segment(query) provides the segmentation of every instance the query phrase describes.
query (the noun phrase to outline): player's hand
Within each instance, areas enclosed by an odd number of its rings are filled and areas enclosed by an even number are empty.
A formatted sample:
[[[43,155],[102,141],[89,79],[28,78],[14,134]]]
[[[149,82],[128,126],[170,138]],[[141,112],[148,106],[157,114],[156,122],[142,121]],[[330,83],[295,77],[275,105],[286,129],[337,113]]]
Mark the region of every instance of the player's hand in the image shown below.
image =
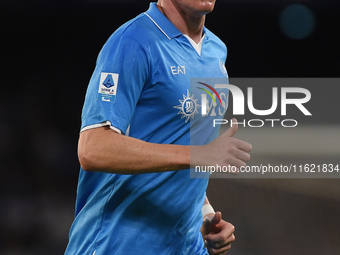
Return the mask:
[[[204,221],[201,230],[208,251],[210,255],[221,254],[225,254],[231,247],[231,243],[235,241],[234,231],[235,227],[230,223],[222,220],[222,216],[221,212],[216,212],[215,215],[211,216],[211,220],[208,219]]]
[[[235,171],[230,173],[238,173],[240,168],[246,166],[246,162],[250,161],[250,156],[249,152],[251,151],[252,147],[249,143],[235,138],[233,137],[236,133],[238,129],[238,124],[233,124],[229,129],[217,138],[210,143],[206,145],[200,146],[192,146],[190,150],[191,164],[193,166],[216,166],[217,163],[221,167],[225,166],[228,167],[228,166],[232,167]],[[232,119],[233,123],[237,123],[236,119]]]

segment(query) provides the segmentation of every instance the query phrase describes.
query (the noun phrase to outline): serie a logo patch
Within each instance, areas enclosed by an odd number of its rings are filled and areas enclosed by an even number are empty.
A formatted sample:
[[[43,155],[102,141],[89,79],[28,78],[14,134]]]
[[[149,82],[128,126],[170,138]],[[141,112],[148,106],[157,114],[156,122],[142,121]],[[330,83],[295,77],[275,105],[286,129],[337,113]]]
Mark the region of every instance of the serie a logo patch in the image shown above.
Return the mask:
[[[118,83],[118,78],[119,74],[115,73],[110,73],[102,72],[100,77],[98,93],[98,100],[106,102],[109,102],[114,103],[115,101],[117,91]]]

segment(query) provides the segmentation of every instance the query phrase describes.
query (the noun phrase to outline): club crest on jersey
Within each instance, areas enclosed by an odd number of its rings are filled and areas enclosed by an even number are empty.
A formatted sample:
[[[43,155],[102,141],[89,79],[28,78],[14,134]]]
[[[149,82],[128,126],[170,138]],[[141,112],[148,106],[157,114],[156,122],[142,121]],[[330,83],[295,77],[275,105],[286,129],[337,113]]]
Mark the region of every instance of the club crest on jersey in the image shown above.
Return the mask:
[[[194,94],[190,95],[190,93],[188,89],[187,91],[187,95],[184,95],[183,93],[183,100],[179,99],[180,105],[174,106],[174,108],[180,110],[177,114],[182,114],[181,119],[184,118],[185,118],[185,123],[186,123],[191,119],[189,118],[194,119],[194,115],[197,114],[198,114],[198,110],[200,106],[197,102],[199,100],[194,98]]]
[[[98,100],[106,102],[111,102],[111,103],[115,102],[116,92],[117,94],[118,80],[118,76],[120,76],[116,73],[110,73],[102,72],[100,77],[98,93]]]

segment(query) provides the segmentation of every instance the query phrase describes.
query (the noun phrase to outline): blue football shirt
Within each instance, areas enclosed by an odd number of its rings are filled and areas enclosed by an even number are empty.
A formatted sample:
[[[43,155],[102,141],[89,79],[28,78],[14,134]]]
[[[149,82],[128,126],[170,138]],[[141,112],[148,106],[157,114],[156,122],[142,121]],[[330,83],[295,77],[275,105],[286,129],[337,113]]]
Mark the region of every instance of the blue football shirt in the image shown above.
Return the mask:
[[[119,132],[151,143],[190,145],[190,129],[194,130],[201,139],[195,140],[195,144],[205,144],[218,136],[218,128],[199,128],[199,123],[211,123],[212,116],[202,116],[200,110],[200,94],[195,90],[196,96],[189,83],[197,82],[191,79],[219,78],[226,80],[226,71],[222,67],[226,59],[226,47],[215,35],[205,28],[201,56],[187,39],[158,9],[155,4],[151,2],[149,10],[121,26],[108,40],[100,52],[94,72],[88,87],[82,114],[82,130],[108,125]],[[190,170],[134,175],[125,175],[91,172],[86,172],[80,169],[76,205],[76,215],[70,231],[69,242],[65,254],[97,255],[108,254],[207,254],[200,231],[202,220],[201,209],[205,199],[205,193],[208,182],[208,178],[190,178]]]

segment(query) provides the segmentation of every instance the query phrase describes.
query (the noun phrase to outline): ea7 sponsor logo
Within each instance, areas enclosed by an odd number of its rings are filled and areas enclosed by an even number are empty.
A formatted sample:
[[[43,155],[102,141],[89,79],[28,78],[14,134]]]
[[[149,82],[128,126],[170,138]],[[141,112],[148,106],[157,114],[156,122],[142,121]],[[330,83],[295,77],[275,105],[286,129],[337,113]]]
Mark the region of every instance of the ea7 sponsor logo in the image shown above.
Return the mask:
[[[170,69],[171,69],[171,73],[174,75],[184,74],[186,73],[185,66],[171,66]]]

